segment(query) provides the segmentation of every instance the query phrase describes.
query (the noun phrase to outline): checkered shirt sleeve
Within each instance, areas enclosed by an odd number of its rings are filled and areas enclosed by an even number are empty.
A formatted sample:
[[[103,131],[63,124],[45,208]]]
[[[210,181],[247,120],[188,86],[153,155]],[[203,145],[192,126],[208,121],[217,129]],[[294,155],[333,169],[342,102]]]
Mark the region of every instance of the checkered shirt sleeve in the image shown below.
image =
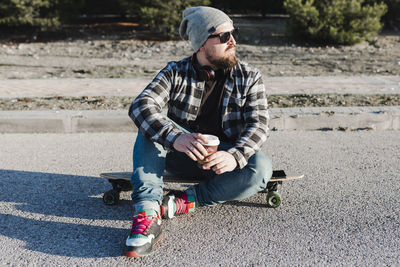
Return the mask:
[[[169,101],[170,89],[171,91],[174,70],[172,69],[173,63],[169,63],[164,69],[159,72],[153,80],[132,103],[129,110],[129,115],[143,135],[149,138],[153,141],[160,143],[166,150],[173,150],[173,144],[176,139],[182,132],[174,126],[170,120],[169,121],[163,113],[162,115],[162,110]]]
[[[240,112],[242,112],[240,122],[233,119],[228,124],[232,125],[232,128],[229,128],[225,131],[233,134],[234,131],[240,131],[239,135],[236,137],[234,142],[235,146],[228,150],[235,158],[238,163],[238,167],[242,168],[247,165],[248,159],[253,155],[260,150],[267,138],[269,119],[268,106],[265,88],[260,74],[257,71],[252,78],[246,81],[246,78],[240,80],[245,80],[245,83],[249,83],[248,90],[243,99],[244,104]],[[231,124],[239,124],[240,128],[236,127]]]

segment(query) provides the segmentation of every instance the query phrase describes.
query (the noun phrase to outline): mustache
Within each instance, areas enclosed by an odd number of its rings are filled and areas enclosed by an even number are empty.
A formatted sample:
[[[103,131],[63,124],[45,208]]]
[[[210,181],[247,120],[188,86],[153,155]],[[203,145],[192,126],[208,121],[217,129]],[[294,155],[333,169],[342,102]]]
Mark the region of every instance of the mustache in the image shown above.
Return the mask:
[[[230,50],[231,49],[235,49],[236,47],[236,45],[232,44],[233,45],[229,45],[226,49],[226,51]]]

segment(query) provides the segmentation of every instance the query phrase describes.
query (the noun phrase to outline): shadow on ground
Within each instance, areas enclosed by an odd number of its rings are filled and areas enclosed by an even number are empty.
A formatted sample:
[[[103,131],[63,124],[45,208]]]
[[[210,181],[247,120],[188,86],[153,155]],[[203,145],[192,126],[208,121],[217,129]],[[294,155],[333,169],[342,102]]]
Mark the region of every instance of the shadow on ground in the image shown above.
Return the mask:
[[[34,251],[61,256],[89,258],[114,257],[121,256],[124,246],[124,242],[129,230],[132,211],[130,203],[130,192],[124,192],[118,206],[106,206],[102,200],[102,194],[112,187],[107,180],[94,177],[50,173],[9,170],[0,170],[0,189],[2,193],[0,197],[0,235],[15,239],[21,240],[25,243],[24,248]],[[260,194],[255,202],[251,200],[227,202],[220,207],[238,207],[266,208],[265,194]],[[186,187],[190,184],[170,184],[166,184],[166,190],[171,189],[177,186]],[[265,199],[260,204],[259,197]]]
[[[0,188],[2,193],[0,197],[0,234],[10,238],[14,238],[24,241],[26,249],[55,255],[75,257],[113,257],[121,255],[124,241],[130,226],[131,207],[128,200],[122,201],[120,205],[110,207],[103,204],[101,197],[102,193],[110,188],[107,181],[93,177],[78,176],[49,173],[31,172],[8,170],[0,170]]]

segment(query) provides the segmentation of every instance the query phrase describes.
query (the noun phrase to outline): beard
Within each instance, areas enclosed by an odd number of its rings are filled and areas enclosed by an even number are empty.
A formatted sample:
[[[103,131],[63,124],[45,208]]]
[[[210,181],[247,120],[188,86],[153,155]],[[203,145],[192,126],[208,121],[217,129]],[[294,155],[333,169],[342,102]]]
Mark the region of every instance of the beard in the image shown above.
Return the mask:
[[[220,58],[216,59],[210,54],[206,52],[205,56],[210,63],[216,67],[216,69],[221,69],[225,70],[226,69],[230,69],[234,67],[238,62],[236,55],[235,50],[232,50],[234,51],[225,56]],[[234,45],[232,45],[228,47],[227,48],[225,51],[226,52],[232,49],[234,49],[237,47]]]

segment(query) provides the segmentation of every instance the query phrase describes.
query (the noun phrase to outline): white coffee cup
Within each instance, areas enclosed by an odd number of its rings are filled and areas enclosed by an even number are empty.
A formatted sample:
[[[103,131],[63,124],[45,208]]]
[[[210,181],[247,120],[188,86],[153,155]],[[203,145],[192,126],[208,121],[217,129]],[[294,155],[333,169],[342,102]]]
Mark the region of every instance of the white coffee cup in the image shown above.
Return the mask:
[[[220,143],[219,138],[216,136],[215,135],[203,134],[203,136],[207,139],[208,143],[205,143],[201,141],[198,141],[204,146],[208,153],[207,156],[208,156],[214,153],[218,150],[218,146]],[[203,160],[198,160],[199,165],[200,164],[204,164],[206,162]]]

